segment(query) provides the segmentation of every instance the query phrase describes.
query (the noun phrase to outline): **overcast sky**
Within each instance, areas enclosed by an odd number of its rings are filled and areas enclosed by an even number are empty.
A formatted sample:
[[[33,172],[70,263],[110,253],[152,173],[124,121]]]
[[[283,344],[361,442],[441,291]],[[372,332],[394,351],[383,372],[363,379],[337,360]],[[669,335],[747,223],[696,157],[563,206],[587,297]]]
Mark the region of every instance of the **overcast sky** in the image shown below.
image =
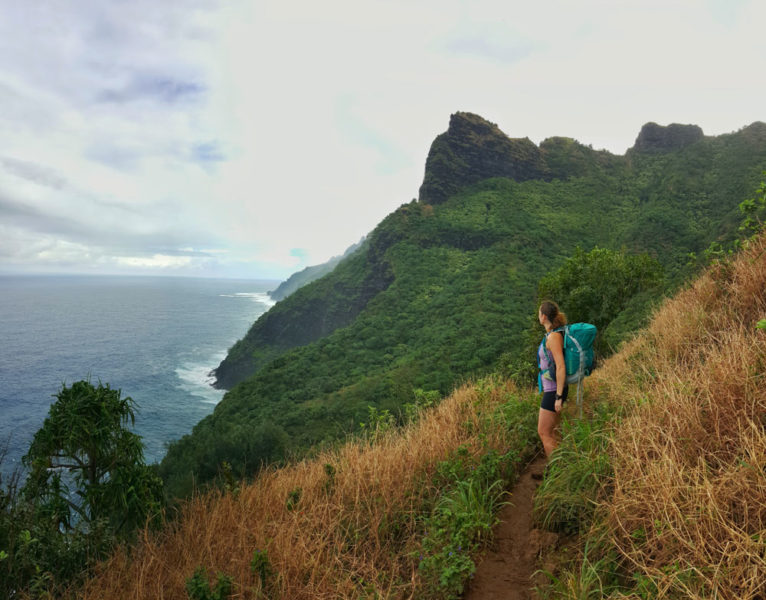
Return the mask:
[[[632,145],[643,123],[695,123],[709,136],[731,132],[765,117],[766,5],[762,0],[600,0],[558,1],[346,0],[0,0],[0,272],[146,273],[279,279],[345,251],[395,208],[417,196],[430,143],[448,127],[450,113],[469,110],[493,122],[511,137],[529,137],[535,144],[550,136],[566,136],[621,155]]]

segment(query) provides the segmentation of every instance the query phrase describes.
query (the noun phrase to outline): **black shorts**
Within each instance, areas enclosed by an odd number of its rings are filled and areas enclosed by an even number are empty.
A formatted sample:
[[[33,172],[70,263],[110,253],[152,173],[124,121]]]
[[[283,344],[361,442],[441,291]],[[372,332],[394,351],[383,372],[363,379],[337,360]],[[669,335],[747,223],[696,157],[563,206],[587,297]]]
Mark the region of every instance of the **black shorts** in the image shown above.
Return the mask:
[[[542,398],[541,405],[541,409],[549,410],[550,411],[555,412],[555,403],[556,391],[544,392]],[[568,386],[565,386],[563,392],[562,396],[563,400],[562,405],[566,401],[568,394]]]

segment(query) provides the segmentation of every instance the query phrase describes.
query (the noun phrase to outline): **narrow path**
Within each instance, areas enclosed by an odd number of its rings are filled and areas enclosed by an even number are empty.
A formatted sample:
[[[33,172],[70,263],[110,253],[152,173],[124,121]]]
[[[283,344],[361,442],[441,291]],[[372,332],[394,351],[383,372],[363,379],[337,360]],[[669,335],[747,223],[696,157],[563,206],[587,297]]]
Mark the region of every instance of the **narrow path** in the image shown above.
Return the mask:
[[[540,481],[533,478],[533,474],[541,475],[545,465],[545,456],[540,456],[531,463],[520,477],[511,492],[508,504],[499,513],[500,523],[495,530],[493,543],[477,567],[477,571],[464,596],[464,600],[531,600],[536,597],[532,589],[534,585],[533,575],[537,568],[537,558],[541,550],[556,543],[557,538],[556,534],[534,529],[532,514],[534,493]]]

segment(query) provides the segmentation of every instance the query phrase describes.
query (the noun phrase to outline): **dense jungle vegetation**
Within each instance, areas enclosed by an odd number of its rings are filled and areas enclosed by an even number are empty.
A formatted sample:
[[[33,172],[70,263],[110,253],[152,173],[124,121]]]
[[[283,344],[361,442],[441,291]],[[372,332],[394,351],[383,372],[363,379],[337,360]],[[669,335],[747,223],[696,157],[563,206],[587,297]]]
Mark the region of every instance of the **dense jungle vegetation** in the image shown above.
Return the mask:
[[[602,319],[601,352],[608,353],[645,321],[649,307],[698,268],[699,255],[713,244],[734,239],[741,216],[737,206],[753,192],[766,164],[766,124],[756,123],[733,134],[668,143],[667,136],[656,143],[648,135],[623,157],[595,150],[567,138],[554,138],[541,143],[534,165],[544,164],[539,178],[490,177],[466,184],[459,192],[436,204],[413,200],[386,217],[357,250],[338,265],[332,273],[297,290],[266,313],[232,349],[218,370],[219,383],[231,388],[213,414],[199,423],[190,434],[172,444],[160,469],[170,495],[182,496],[215,477],[225,461],[237,476],[250,476],[266,463],[333,441],[361,428],[372,409],[396,415],[421,392],[447,393],[466,378],[496,371],[525,377],[533,368],[533,345],[539,335],[532,324],[540,280],[577,256],[583,265],[599,256],[634,273],[630,284],[607,282],[595,267],[580,293],[602,295],[605,286],[616,285],[622,293]],[[459,163],[466,174],[506,138],[499,129],[473,114],[453,114],[450,130],[435,141],[427,165]],[[593,315],[578,313],[572,298],[558,298],[573,320],[596,320]]]

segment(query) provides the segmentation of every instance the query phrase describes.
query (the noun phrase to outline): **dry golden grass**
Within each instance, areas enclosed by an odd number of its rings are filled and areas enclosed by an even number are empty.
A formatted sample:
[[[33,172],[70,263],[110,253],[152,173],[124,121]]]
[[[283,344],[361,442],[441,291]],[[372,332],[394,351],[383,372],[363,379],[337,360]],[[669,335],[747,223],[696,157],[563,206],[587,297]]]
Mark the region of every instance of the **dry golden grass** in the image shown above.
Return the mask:
[[[613,441],[614,493],[602,506],[612,533],[612,541],[634,573],[655,580],[658,597],[745,599],[766,598],[766,331],[758,330],[755,323],[766,317],[766,234],[743,251],[733,263],[715,265],[691,287],[660,307],[650,327],[592,375],[593,382],[601,397],[626,406],[626,415],[616,428]]]
[[[373,444],[358,439],[339,449],[285,468],[265,471],[253,484],[245,486],[238,495],[213,493],[195,498],[184,506],[180,520],[159,534],[145,533],[141,542],[129,554],[121,550],[102,566],[81,594],[84,599],[186,599],[185,582],[200,564],[206,568],[212,582],[217,571],[234,577],[234,598],[261,598],[259,577],[251,572],[250,562],[256,549],[266,550],[275,574],[267,597],[291,599],[360,598],[368,588],[385,598],[417,597],[418,584],[417,561],[408,552],[415,549],[423,506],[433,501],[437,492],[430,483],[438,463],[446,459],[461,445],[476,455],[481,451],[478,423],[481,411],[508,399],[509,386],[497,384],[479,391],[475,386],[464,386],[408,428],[379,436]],[[511,433],[499,431],[490,435],[489,446],[503,451]],[[299,487],[302,496],[293,510],[287,508],[287,497]],[[332,465],[334,476],[329,476],[325,465]]]

